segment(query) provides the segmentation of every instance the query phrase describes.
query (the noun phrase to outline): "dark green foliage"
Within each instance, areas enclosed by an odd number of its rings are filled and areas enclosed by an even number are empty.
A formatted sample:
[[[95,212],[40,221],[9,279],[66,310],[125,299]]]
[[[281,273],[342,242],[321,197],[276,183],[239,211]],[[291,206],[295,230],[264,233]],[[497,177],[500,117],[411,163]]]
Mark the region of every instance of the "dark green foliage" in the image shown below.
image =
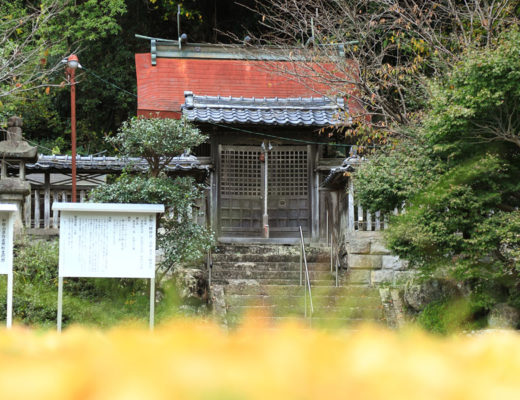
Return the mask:
[[[177,177],[173,179],[162,177],[152,177],[123,175],[112,184],[101,186],[92,192],[89,201],[100,202],[138,203],[164,204],[169,211],[161,218],[159,225],[162,229],[158,229],[158,246],[164,251],[164,257],[161,266],[160,277],[176,265],[183,264],[192,264],[201,261],[213,243],[213,235],[206,228],[195,223],[190,216],[193,212],[192,207],[195,201],[202,196],[202,186],[197,184],[192,177]]]
[[[148,174],[156,178],[159,174],[169,163],[174,156],[178,156],[192,148],[197,146],[207,140],[207,136],[202,135],[199,130],[183,117],[179,120],[173,119],[151,118],[134,117],[129,120],[124,122],[115,137],[108,139],[115,147],[122,156],[131,157],[142,157],[148,162],[149,168]]]
[[[187,214],[194,201],[201,196],[202,187],[196,184],[193,178],[189,177],[177,177],[173,179],[161,177],[148,177],[141,175],[134,176],[127,174],[122,174],[114,183],[100,186],[91,192],[89,199],[93,202],[112,203],[116,202],[123,203],[139,203],[164,204],[169,207],[173,207],[176,213]]]
[[[379,155],[374,164],[361,169],[357,181],[369,187],[358,189],[363,202],[373,209],[385,204],[387,210],[403,199],[407,204],[407,214],[392,219],[387,235],[389,245],[399,255],[432,274],[450,274],[471,287],[473,303],[486,310],[495,303],[505,301],[518,307],[520,303],[520,117],[520,56],[520,33],[512,32],[502,38],[497,48],[468,53],[467,58],[442,81],[433,83],[430,111],[419,131],[426,149],[419,151],[406,151],[406,146],[401,154],[394,152]],[[395,172],[399,162],[403,163],[402,173]]]
[[[197,224],[193,217],[195,201],[203,196],[203,186],[198,184],[190,177],[169,178],[162,172],[173,156],[203,142],[207,139],[186,120],[152,119],[134,118],[123,124],[116,137],[112,140],[118,147],[121,154],[128,157],[137,156],[146,158],[149,166],[147,175],[135,175],[123,174],[113,183],[99,187],[90,194],[89,200],[96,202],[165,204],[167,212],[159,219],[158,246],[163,252],[163,260],[160,265],[159,280],[175,266],[190,264],[201,262],[213,243],[213,235],[204,227]]]
[[[423,328],[431,332],[444,335],[458,332],[462,330],[471,330],[481,328],[485,325],[485,319],[483,319],[474,307],[468,300],[460,299],[446,299],[431,303],[416,317],[416,322]]]
[[[384,149],[370,158],[370,162],[362,165],[355,175],[356,196],[372,211],[390,212],[396,207],[400,208],[403,202],[414,196],[432,181],[436,179],[437,175],[442,171],[443,166],[428,147],[424,137],[414,131],[410,131],[403,140]]]

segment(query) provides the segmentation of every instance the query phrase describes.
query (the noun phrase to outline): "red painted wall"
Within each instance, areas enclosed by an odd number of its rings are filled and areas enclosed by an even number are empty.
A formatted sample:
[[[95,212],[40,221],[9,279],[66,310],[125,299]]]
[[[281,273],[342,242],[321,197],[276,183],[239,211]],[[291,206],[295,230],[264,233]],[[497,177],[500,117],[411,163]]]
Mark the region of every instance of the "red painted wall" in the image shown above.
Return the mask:
[[[178,117],[181,105],[184,104],[184,91],[191,91],[197,95],[214,95],[241,97],[304,97],[319,96],[329,91],[325,85],[311,82],[298,82],[287,76],[276,74],[262,61],[242,60],[157,58],[157,66],[152,66],[150,53],[135,55],[137,77],[138,115],[170,117]],[[292,63],[285,65],[295,68]]]

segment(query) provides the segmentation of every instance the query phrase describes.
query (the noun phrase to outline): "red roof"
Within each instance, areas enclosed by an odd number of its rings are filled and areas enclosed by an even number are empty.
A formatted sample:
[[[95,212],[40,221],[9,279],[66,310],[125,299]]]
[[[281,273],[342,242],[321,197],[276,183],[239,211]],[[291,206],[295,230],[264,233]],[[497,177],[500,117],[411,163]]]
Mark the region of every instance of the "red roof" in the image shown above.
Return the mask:
[[[184,104],[184,91],[190,91],[198,95],[246,97],[302,97],[321,96],[329,91],[326,85],[313,82],[299,82],[291,77],[274,73],[264,61],[248,60],[218,59],[157,58],[157,66],[152,66],[150,53],[136,55],[137,90],[138,98],[138,115],[145,115],[156,114],[167,117],[174,117],[179,115],[181,105]],[[293,65],[287,62],[287,66]]]

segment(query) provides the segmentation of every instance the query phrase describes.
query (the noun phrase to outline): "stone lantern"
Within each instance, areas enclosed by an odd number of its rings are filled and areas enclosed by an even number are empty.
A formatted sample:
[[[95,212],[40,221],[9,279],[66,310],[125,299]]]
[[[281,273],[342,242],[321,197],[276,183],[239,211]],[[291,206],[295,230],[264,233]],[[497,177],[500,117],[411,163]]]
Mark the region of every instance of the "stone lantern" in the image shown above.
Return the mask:
[[[19,208],[15,215],[15,233],[20,233],[23,229],[22,214],[25,198],[31,191],[31,187],[25,178],[25,166],[26,162],[35,162],[37,159],[37,146],[30,146],[27,142],[23,140],[22,129],[22,118],[15,116],[9,118],[8,123],[7,136],[6,140],[0,142],[0,156],[1,164],[0,187],[0,203],[14,204]],[[18,177],[9,177],[8,172],[8,166],[18,166]]]

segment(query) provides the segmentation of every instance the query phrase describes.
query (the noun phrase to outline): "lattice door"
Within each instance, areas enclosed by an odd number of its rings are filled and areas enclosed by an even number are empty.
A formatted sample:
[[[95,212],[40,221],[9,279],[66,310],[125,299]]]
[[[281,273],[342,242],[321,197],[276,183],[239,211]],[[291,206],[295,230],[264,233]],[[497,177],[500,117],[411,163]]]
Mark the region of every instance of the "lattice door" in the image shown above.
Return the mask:
[[[221,234],[225,236],[249,236],[260,237],[262,232],[262,217],[263,211],[262,207],[263,165],[259,159],[261,152],[260,146],[220,146],[220,185],[219,214]]]
[[[220,146],[220,188],[219,209],[220,231],[223,236],[239,236],[262,237],[262,222],[264,186],[264,163],[260,161],[261,150],[259,146]],[[275,146],[268,156],[268,208],[270,237],[296,237],[299,233],[298,227],[302,226],[303,230],[308,232],[310,223],[309,174],[308,150],[306,146]]]
[[[304,232],[309,230],[310,211],[309,190],[309,180],[308,151],[306,146],[275,146],[269,154],[268,173],[268,208],[270,237],[290,237],[297,236],[299,231],[298,227],[302,226]]]

